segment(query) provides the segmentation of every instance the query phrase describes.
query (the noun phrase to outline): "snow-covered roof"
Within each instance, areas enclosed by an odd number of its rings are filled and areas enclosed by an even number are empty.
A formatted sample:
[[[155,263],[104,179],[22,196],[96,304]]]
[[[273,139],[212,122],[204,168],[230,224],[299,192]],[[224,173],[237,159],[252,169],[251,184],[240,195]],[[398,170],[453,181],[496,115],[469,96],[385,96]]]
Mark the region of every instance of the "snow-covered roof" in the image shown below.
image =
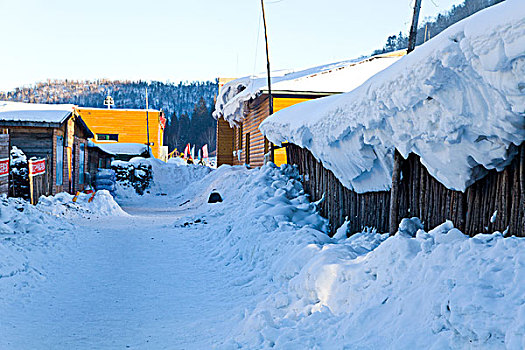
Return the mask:
[[[525,141],[525,3],[521,0],[507,0],[457,23],[350,92],[298,104],[280,111],[264,121],[259,128],[274,144],[288,141],[308,149],[347,187],[361,193],[389,189],[391,183],[392,153],[395,146],[405,158],[411,153],[419,154],[422,163],[432,175],[448,188],[462,191],[487,173],[483,168],[501,170],[511,161],[516,146]]]
[[[148,148],[147,145],[138,143],[97,143],[94,145],[107,153],[115,155],[119,154],[124,155],[141,155],[148,152]]]
[[[40,104],[5,101],[0,101],[0,121],[15,122],[23,122],[59,124],[63,123],[71,113],[73,113],[75,106],[71,104]]]
[[[403,55],[404,51],[333,63],[295,72],[286,71],[272,72],[272,93],[332,94],[350,91],[361,84],[374,74],[384,69],[396,61]],[[220,92],[215,107],[214,118],[222,117],[233,125],[243,120],[244,116],[244,104],[268,89],[266,73],[261,75],[244,77],[225,83]]]

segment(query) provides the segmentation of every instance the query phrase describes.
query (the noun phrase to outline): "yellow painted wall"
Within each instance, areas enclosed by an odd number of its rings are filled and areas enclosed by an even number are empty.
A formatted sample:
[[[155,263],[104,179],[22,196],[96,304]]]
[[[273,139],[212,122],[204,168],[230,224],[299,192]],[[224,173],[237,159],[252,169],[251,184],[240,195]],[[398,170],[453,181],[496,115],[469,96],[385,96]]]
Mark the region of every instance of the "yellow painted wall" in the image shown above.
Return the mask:
[[[278,111],[293,105],[310,100],[306,98],[283,98],[276,97],[274,100],[274,112],[278,112]],[[285,147],[274,150],[274,163],[278,166],[282,165],[287,163],[287,159],[286,148]]]
[[[97,141],[96,134],[118,134],[118,143],[134,143],[147,144],[146,119],[146,110],[108,109],[86,108],[78,107],[77,112],[95,135],[94,143],[114,143],[114,141]],[[160,157],[160,149],[163,145],[163,135],[164,131],[161,125],[160,117],[162,112],[154,110],[148,110],[149,124],[149,136],[150,140],[153,144],[151,147],[153,155],[158,158]]]

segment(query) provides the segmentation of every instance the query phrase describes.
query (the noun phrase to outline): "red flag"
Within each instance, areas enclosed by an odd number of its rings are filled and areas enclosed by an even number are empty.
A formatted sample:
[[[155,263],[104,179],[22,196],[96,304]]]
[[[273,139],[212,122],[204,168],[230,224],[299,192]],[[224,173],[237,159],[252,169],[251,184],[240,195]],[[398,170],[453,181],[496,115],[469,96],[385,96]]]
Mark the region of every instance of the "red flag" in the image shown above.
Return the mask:
[[[185,148],[184,153],[184,158],[186,158],[186,159],[190,157],[190,153],[191,151],[189,142]]]
[[[204,159],[209,158],[208,151],[208,145],[206,144],[202,147],[202,151],[203,157]]]

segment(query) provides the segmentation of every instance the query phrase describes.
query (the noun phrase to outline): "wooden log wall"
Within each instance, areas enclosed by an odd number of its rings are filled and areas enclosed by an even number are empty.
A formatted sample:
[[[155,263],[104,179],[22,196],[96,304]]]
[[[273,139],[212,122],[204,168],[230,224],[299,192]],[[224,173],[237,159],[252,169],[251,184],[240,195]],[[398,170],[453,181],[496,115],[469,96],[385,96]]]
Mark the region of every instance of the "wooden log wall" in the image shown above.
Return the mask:
[[[344,187],[331,171],[324,168],[320,162],[316,160],[310,151],[290,143],[287,147],[288,163],[297,165],[300,173],[303,177],[303,185],[305,192],[309,194],[311,201],[318,201],[325,195],[324,201],[319,206],[321,215],[330,221],[330,234],[334,233],[337,228],[344,222],[346,217],[350,219],[349,232],[354,233],[362,231],[365,227],[374,228],[381,232],[388,232],[389,224],[390,192],[386,191],[359,194]]]
[[[458,229],[471,236],[481,233],[502,232],[506,231],[508,235],[525,236],[525,144],[522,144],[510,165],[502,172],[492,170],[483,178],[467,188],[465,193],[448,189],[429,174],[417,155],[411,154],[408,159],[401,162],[401,177],[399,187],[397,220],[416,216],[422,220],[425,230],[431,229],[450,219]],[[303,184],[305,190],[311,197],[311,201],[319,201],[325,194],[325,199],[319,206],[321,215],[328,219],[331,225],[330,234],[344,222],[346,216],[350,219],[350,233],[360,232],[364,227],[374,227],[380,232],[388,232],[391,218],[390,207],[390,192],[377,192],[358,194],[345,188],[335,177],[332,172],[324,168],[309,151],[291,143],[287,147],[288,163],[297,165],[301,175],[304,175]],[[490,220],[496,210],[498,211],[493,224]]]
[[[426,169],[421,163],[418,156],[411,154],[407,160],[402,161],[402,178],[400,187],[399,208],[399,218],[417,216],[423,221],[426,231],[442,223],[446,220],[451,220],[455,226],[465,233],[472,236],[479,233],[502,232],[507,231],[509,235],[525,236],[525,143],[518,148],[518,153],[514,158],[511,164],[501,172],[492,169],[485,177],[468,187],[465,193],[448,189],[430,175]],[[497,214],[493,223],[489,221],[497,209]]]

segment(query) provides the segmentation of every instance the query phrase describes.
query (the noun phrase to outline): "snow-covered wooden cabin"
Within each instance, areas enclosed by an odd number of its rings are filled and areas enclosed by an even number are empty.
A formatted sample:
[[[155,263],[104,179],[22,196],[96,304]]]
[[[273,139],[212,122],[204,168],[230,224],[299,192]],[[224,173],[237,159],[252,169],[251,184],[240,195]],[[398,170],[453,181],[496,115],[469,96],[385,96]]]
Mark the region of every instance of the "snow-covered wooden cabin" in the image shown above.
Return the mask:
[[[93,137],[93,134],[78,114],[74,110],[75,106],[67,104],[37,104],[0,101],[0,127],[9,129],[11,146],[16,146],[24,152],[28,159],[32,157],[42,158],[46,160],[46,183],[43,194],[54,194],[64,191],[72,193],[84,189],[86,184],[87,160],[87,139]]]
[[[218,121],[217,126],[217,165],[227,164],[234,165],[245,164],[256,167],[264,164],[264,155],[268,153],[272,146],[259,130],[259,126],[269,115],[269,99],[266,75],[256,77],[246,77],[219,84],[220,89],[214,114]],[[296,72],[276,72],[272,74],[272,85],[273,107],[274,113],[291,106],[306,101],[349,91],[358,86],[375,73],[387,67],[404,55],[405,51],[400,51],[366,58],[340,62],[312,68]],[[278,165],[287,163],[286,148],[274,149],[272,161]]]
[[[297,164],[304,177],[305,190],[316,200],[325,197],[320,210],[336,229],[348,216],[350,233],[361,231],[366,226],[377,228],[381,232],[395,232],[402,218],[419,217],[427,230],[448,220],[469,235],[498,231],[525,237],[525,94],[522,87],[525,83],[524,65],[525,59],[525,8],[520,1],[507,1],[482,11],[452,26],[349,93],[307,102],[290,107],[268,118],[260,127],[264,135],[273,143],[290,142],[291,163]],[[390,206],[379,200],[382,193],[389,198]]]

